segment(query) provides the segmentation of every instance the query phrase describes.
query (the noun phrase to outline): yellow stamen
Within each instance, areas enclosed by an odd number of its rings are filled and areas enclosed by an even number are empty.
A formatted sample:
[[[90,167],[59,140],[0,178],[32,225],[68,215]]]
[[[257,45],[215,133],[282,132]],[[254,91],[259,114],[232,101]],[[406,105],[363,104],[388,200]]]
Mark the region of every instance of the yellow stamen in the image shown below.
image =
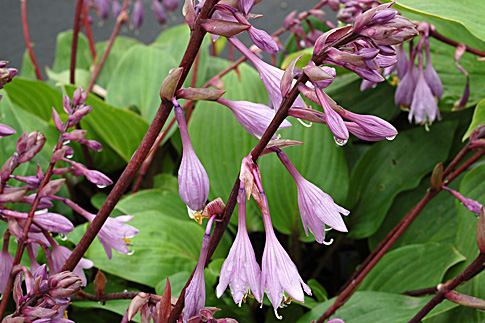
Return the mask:
[[[68,319],[68,312],[66,309],[64,312],[64,318],[67,319]]]
[[[396,86],[397,86],[399,82],[397,77],[395,75],[390,82],[391,85]]]
[[[124,242],[127,243],[131,243],[131,240],[128,238],[123,238]]]

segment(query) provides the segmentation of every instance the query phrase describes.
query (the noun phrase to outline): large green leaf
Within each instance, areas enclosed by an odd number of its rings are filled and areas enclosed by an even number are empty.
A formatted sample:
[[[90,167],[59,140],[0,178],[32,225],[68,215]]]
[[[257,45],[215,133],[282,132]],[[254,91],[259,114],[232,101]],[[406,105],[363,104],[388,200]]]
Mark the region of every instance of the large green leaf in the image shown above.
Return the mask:
[[[96,84],[106,89],[111,79],[113,71],[115,70],[117,65],[128,50],[132,47],[141,43],[136,39],[124,36],[118,36],[115,40],[110,51],[98,76],[96,82]],[[95,47],[97,54],[96,60],[98,65],[109,41],[104,41],[102,42],[98,42]]]
[[[162,82],[167,77],[169,70],[177,66],[177,62],[170,52],[153,46],[137,45],[129,49],[117,65],[111,77],[107,90],[106,103],[119,108],[127,109],[131,106],[136,106],[140,112],[142,118],[149,122],[151,122],[161,102],[159,93]]]
[[[393,142],[381,142],[374,145],[361,157],[352,174],[348,199],[348,206],[352,208],[350,216],[353,222],[350,233],[353,238],[364,238],[374,234],[382,222],[394,199],[400,192],[417,187],[422,178],[433,169],[436,164],[446,160],[456,124],[449,122],[434,125],[428,133],[423,127],[401,132]]]
[[[430,300],[431,296],[420,298],[388,293],[372,291],[366,291],[364,292],[356,292],[344,306],[338,310],[333,317],[342,319],[347,323],[373,323],[377,322],[394,323],[403,323],[407,322]],[[307,323],[313,320],[317,320],[324,312],[336,300],[334,298],[318,305],[299,319],[297,323]],[[432,317],[457,306],[456,304],[450,302],[446,302],[439,305],[429,313],[427,317]]]
[[[405,246],[389,252],[385,255],[366,277],[359,290],[372,290],[398,293],[425,288],[441,283],[446,272],[450,267],[460,262],[465,260],[465,257],[458,253],[452,244],[429,243],[425,244],[418,244]]]
[[[73,31],[69,30],[64,32],[59,33],[57,37],[56,50],[56,55],[55,60],[53,66],[53,71],[57,73],[70,69],[72,45]],[[81,33],[79,33],[77,47],[76,64],[76,68],[83,69],[87,69],[91,66],[93,61],[89,48],[89,44],[87,38]]]
[[[484,125],[485,123],[485,99],[482,99],[477,105],[474,112],[473,116],[472,121],[466,133],[463,137],[463,141],[464,141],[469,138],[470,134],[480,125]]]
[[[93,110],[90,114],[83,118],[82,123],[87,125],[95,134],[121,157],[125,163],[129,162],[133,154],[137,149],[149,126],[147,122],[134,113],[130,111],[115,108],[107,104],[95,96],[90,94],[86,100],[86,104],[92,106]],[[71,98],[75,89],[74,87],[66,86],[66,91]]]
[[[465,0],[450,0],[446,1],[434,0],[423,1],[417,0],[397,0],[393,8],[400,10],[408,11],[453,22],[459,23],[469,30],[470,32],[483,41],[485,41],[485,32],[481,23],[483,17],[482,15],[485,11],[485,4],[483,1]],[[390,2],[386,0],[385,2]]]
[[[409,227],[393,245],[393,249],[412,244],[432,242],[451,243],[455,241],[457,221],[456,211],[454,207],[454,199],[446,192],[442,192],[429,202]],[[430,185],[430,177],[425,177],[421,182],[418,188],[400,193],[394,200],[392,205],[386,215],[385,219],[377,232],[369,238],[369,246],[372,251],[378,244],[392,229],[425,195]]]
[[[36,80],[37,78],[34,65],[27,50],[25,50],[23,57],[21,70],[20,71],[20,76],[27,79]]]
[[[188,217],[186,207],[177,194],[166,191],[151,190],[141,192],[130,196],[119,203],[116,208],[135,217],[129,224],[137,228],[140,232],[131,240],[133,255],[120,254],[113,251],[113,256],[111,260],[108,259],[101,244],[96,239],[85,256],[94,261],[95,265],[103,271],[128,280],[144,284],[155,288],[160,281],[171,275],[181,272],[190,272],[194,269],[200,253],[200,247],[204,233],[204,226],[199,225]],[[226,257],[230,243],[226,237],[216,250],[214,257]],[[74,243],[80,237],[78,232],[77,237],[72,234]]]

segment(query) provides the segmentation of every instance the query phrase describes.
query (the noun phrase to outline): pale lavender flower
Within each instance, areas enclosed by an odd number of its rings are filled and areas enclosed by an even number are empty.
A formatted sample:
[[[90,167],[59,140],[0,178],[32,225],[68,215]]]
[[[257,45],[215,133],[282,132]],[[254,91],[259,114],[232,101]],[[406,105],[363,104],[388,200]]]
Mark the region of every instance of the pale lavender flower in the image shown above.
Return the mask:
[[[326,323],[345,323],[344,320],[338,318],[335,318],[330,320]]]
[[[178,173],[179,193],[184,202],[192,212],[188,214],[198,211],[202,211],[209,195],[210,185],[208,176],[203,166],[194,151],[191,143],[183,111],[179,104],[174,100],[175,107],[174,110],[179,127],[183,146],[183,151],[181,163]]]
[[[463,204],[466,208],[472,212],[477,214],[480,215],[483,205],[479,203],[479,202],[469,198],[464,197],[464,196],[457,191],[452,189],[445,186],[442,188],[448,191]]]
[[[0,124],[0,139],[4,137],[9,136],[16,133],[15,129],[12,128],[6,125],[2,124]],[[1,99],[1,95],[0,97]]]
[[[343,145],[347,142],[349,137],[349,133],[346,127],[342,118],[329,104],[326,96],[321,89],[315,88],[316,95],[324,111],[328,128],[330,129],[334,136],[335,141],[339,145]]]
[[[431,124],[437,117],[440,121],[440,116],[437,104],[432,92],[426,81],[423,71],[423,56],[421,52],[419,54],[419,73],[411,104],[408,119],[410,123],[414,117],[415,122],[422,123]]]
[[[307,237],[309,227],[315,238],[318,243],[324,243],[325,233],[325,224],[336,230],[343,232],[348,232],[345,224],[340,214],[348,215],[350,212],[336,204],[331,197],[315,185],[307,180],[298,172],[285,153],[280,150],[277,154],[281,161],[295,181],[298,191],[298,202],[302,221]]]
[[[122,10],[122,6],[121,5],[118,1],[119,0],[112,0],[111,5],[111,7],[112,13],[115,19],[118,17]]]
[[[258,302],[262,302],[261,281],[261,270],[256,260],[254,251],[247,232],[246,223],[246,192],[242,181],[237,200],[239,204],[238,215],[238,231],[235,239],[227,257],[222,267],[219,283],[216,289],[216,294],[219,299],[229,284],[233,298],[235,303],[240,305],[243,300],[252,291],[255,298]]]
[[[160,1],[158,0],[153,0],[152,3],[152,8],[154,12],[156,18],[158,22],[162,25],[163,25],[166,23],[167,19],[165,11]]]
[[[206,262],[210,238],[210,233],[213,221],[216,217],[214,216],[209,219],[207,224],[205,233],[202,242],[201,250],[199,258],[193,277],[186,290],[185,299],[185,309],[182,322],[187,323],[191,317],[200,316],[200,311],[205,305],[206,294],[205,293],[205,285],[204,270]]]
[[[94,0],[94,5],[96,6],[97,10],[96,9],[97,14],[100,19],[104,19],[108,18],[110,4],[110,0]]]
[[[266,291],[268,297],[273,305],[275,314],[277,318],[281,319],[277,312],[278,307],[285,305],[287,301],[284,292],[286,291],[291,298],[304,303],[304,292],[311,296],[311,290],[309,286],[304,283],[298,272],[298,270],[285,250],[279,242],[275,234],[272,226],[268,208],[266,206],[266,210],[262,210],[264,223],[266,234],[266,241],[262,261],[261,286],[262,292]]]
[[[282,95],[280,87],[282,76],[283,78],[284,71],[278,68],[268,64],[259,59],[257,56],[246,47],[235,37],[227,39],[253,64],[258,71],[261,78],[265,87],[268,92],[272,106],[277,112],[281,104],[282,100]],[[292,106],[297,107],[307,107],[303,100],[299,95]]]
[[[395,138],[398,132],[395,127],[388,122],[378,117],[370,115],[362,115],[356,114],[342,108],[341,113],[343,117],[352,121],[359,125],[366,133],[376,137],[385,138],[391,140]],[[347,123],[344,124],[347,126]]]
[[[71,164],[74,176],[79,176],[84,175],[91,182],[96,185],[100,188],[103,188],[107,186],[112,184],[112,182],[107,176],[100,172],[96,170],[90,170],[80,163],[75,162],[65,158],[61,159]]]
[[[408,70],[410,62],[409,61],[406,53],[404,49],[404,45],[402,43],[401,45],[397,47],[396,54],[396,59],[397,61],[396,66],[397,76],[401,81]]]
[[[8,252],[9,240],[10,239],[4,239],[3,244],[2,250],[0,253],[0,293],[3,294],[6,287],[9,276],[13,265],[13,260],[14,262],[13,256]]]
[[[264,133],[271,122],[275,115],[274,110],[265,105],[246,101],[232,101],[222,98],[215,101],[230,108],[238,122],[252,135],[257,138],[261,138]],[[290,127],[292,125],[287,121],[285,119],[278,129]]]
[[[424,77],[432,92],[437,98],[439,100],[441,99],[443,92],[443,86],[439,76],[433,66],[431,62],[429,42],[429,37],[425,35],[425,46],[426,60],[426,64],[424,72]]]
[[[51,274],[55,273],[59,273],[64,264],[71,255],[72,251],[67,248],[63,246],[58,245],[56,241],[52,237],[48,237],[50,243],[52,247],[51,258],[52,256],[53,266],[55,268],[51,268],[52,272]],[[82,286],[86,286],[87,282],[83,269],[87,269],[92,268],[94,264],[90,259],[81,258],[81,259],[73,271],[74,274],[81,278],[82,282]]]
[[[178,8],[179,0],[162,0],[162,2],[167,11],[173,11]]]
[[[131,20],[135,28],[138,29],[141,27],[143,20],[144,11],[143,6],[143,0],[136,0],[133,10]]]
[[[55,213],[47,212],[47,210],[39,210],[34,213],[34,224],[31,228],[31,231],[35,230],[39,230],[38,226],[39,227],[46,230],[51,232],[62,233],[67,233],[73,231],[74,227],[72,223],[65,217],[59,214]],[[7,217],[11,217],[17,219],[23,227],[23,222],[28,219],[28,214],[26,213],[14,211],[6,209],[1,209],[0,213]]]
[[[255,0],[238,0],[238,6],[242,13],[246,15],[250,13],[251,10],[255,3]]]

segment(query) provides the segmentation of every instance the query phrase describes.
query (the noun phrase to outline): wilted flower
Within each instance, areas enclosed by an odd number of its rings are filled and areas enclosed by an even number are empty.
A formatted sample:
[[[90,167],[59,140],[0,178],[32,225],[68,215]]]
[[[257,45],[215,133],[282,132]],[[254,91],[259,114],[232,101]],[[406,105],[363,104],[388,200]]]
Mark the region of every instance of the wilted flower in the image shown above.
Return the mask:
[[[229,283],[234,301],[234,302],[240,305],[243,299],[252,291],[255,298],[258,302],[262,302],[261,281],[261,270],[256,260],[254,251],[249,238],[246,226],[246,193],[244,189],[244,183],[241,182],[242,188],[240,188],[237,200],[239,204],[238,215],[238,231],[235,239],[221,270],[220,280],[216,290],[217,297],[221,297]]]
[[[275,115],[274,110],[262,104],[254,103],[247,101],[232,101],[222,98],[221,98],[216,101],[230,108],[239,123],[251,134],[257,138],[261,138]],[[285,119],[278,129],[289,127],[291,124],[287,121]]]
[[[298,172],[285,153],[280,150],[277,154],[281,161],[295,181],[298,191],[298,202],[302,221],[307,237],[309,227],[315,238],[318,243],[324,243],[325,233],[325,224],[336,230],[343,232],[348,232],[345,224],[340,214],[348,215],[350,212],[336,204],[331,197],[316,186],[307,180]]]
[[[183,146],[183,151],[181,164],[178,172],[179,192],[182,199],[191,211],[202,211],[209,195],[210,184],[208,176],[203,166],[194,151],[191,143],[183,111],[179,104],[174,100],[175,106],[174,110],[179,127]]]

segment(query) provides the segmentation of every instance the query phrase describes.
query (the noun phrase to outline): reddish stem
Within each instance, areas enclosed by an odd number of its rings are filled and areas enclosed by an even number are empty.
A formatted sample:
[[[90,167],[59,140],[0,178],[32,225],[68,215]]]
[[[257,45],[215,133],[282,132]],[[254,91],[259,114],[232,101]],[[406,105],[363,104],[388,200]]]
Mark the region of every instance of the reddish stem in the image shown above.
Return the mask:
[[[87,36],[90,49],[93,60],[94,62],[96,59],[96,53],[95,44],[92,33],[91,26],[89,22],[88,15],[88,11],[87,6],[83,5],[82,7],[83,23],[86,32],[86,36]]]
[[[77,0],[76,8],[75,12],[74,21],[73,33],[72,44],[71,54],[70,71],[70,82],[71,84],[75,84],[75,71],[76,61],[77,49],[78,37],[80,29],[80,21],[81,13],[83,5],[83,0]]]
[[[115,27],[111,35],[107,46],[100,60],[99,64],[97,64],[94,70],[88,86],[87,92],[90,93],[92,90],[102,68],[107,58],[117,36],[120,30],[123,23],[129,20],[126,12],[129,4],[129,0],[125,0],[123,4],[122,10],[120,14],[118,15]]]
[[[23,32],[26,45],[29,55],[34,66],[37,79],[43,81],[43,78],[38,65],[32,46],[29,31],[27,16],[27,0],[21,0],[21,13]]]
[[[431,25],[430,33],[429,35],[434,38],[440,41],[450,45],[454,47],[457,47],[460,43],[451,39],[448,38],[442,35],[437,32],[435,27]],[[466,51],[467,51],[478,56],[480,56],[485,57],[485,51],[483,51],[473,48],[469,46],[466,46]]]

